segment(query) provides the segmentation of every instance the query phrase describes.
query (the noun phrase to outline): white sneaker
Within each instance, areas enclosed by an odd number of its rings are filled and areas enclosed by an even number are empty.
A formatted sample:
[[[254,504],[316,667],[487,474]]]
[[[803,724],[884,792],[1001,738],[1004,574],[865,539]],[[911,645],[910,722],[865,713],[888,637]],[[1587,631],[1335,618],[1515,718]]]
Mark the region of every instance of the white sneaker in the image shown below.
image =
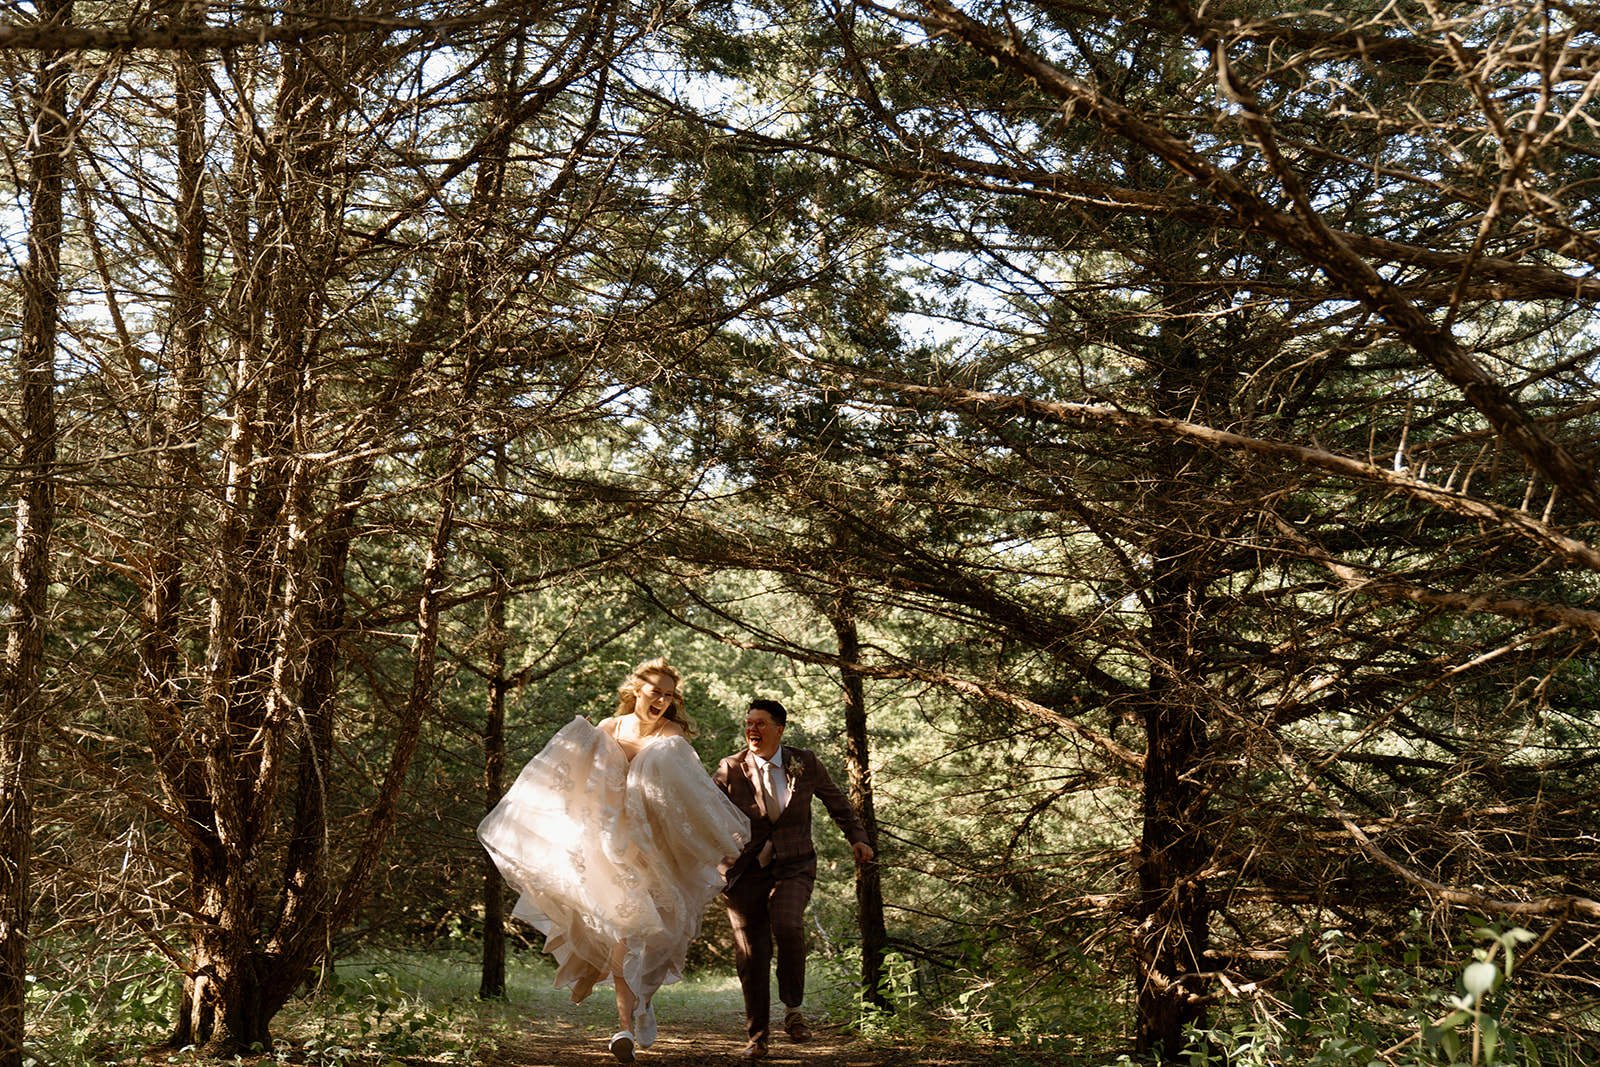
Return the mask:
[[[654,1044],[657,1036],[657,1027],[653,1004],[647,1004],[643,1013],[635,1018],[637,1043],[640,1048],[648,1049]]]
[[[616,1060],[623,1063],[631,1063],[635,1061],[634,1050],[635,1043],[633,1034],[627,1031],[619,1031],[610,1039],[609,1050]]]

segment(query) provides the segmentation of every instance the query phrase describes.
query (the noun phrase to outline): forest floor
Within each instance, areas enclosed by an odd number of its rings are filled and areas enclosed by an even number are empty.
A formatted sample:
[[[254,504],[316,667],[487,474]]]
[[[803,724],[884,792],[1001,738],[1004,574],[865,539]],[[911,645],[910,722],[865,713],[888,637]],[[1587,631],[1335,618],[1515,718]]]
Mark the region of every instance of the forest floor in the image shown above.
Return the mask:
[[[963,1067],[994,1064],[1001,1056],[992,1051],[965,1045],[941,1048],[928,1042],[874,1042],[817,1027],[812,1040],[798,1045],[781,1033],[776,1036],[763,1063],[772,1067]],[[547,1021],[531,1027],[526,1034],[502,1042],[486,1062],[487,1067],[603,1067],[617,1063],[608,1050],[609,1033],[596,1032],[592,1027]],[[700,1019],[681,1029],[664,1027],[656,1043],[648,1050],[638,1050],[636,1062],[642,1067],[688,1067],[692,1065],[745,1063],[739,1055],[745,1045],[741,1017],[730,1020],[729,1026],[713,1027]]]
[[[807,1012],[814,1033],[811,1041],[795,1043],[777,1026],[763,1063],[770,1067],[990,1067],[1043,1067],[1063,1062],[1060,1057],[1022,1055],[1002,1042],[986,1042],[974,1035],[946,1036],[923,1031],[891,1030],[869,1036],[839,1024],[840,1012],[829,1013],[825,1007],[839,994],[818,989],[824,1010]],[[483,1067],[604,1067],[617,1064],[607,1046],[617,1023],[610,988],[603,988],[581,1006],[534,991],[522,1004],[527,1013],[504,1018],[495,1034],[493,1051],[483,1050]],[[746,1044],[743,1004],[736,979],[726,972],[699,975],[687,982],[663,988],[656,998],[660,1031],[654,1046],[636,1052],[639,1067],[688,1067],[748,1063],[739,1056]],[[775,1027],[785,1008],[774,999],[772,1006]],[[411,1067],[434,1067],[424,1061],[406,1057]]]
[[[871,1040],[818,1025],[811,1040],[798,1044],[779,1033],[761,1063],[769,1067],[978,1067],[1044,1065],[1061,1061],[1020,1056],[1005,1047],[901,1037]],[[483,1067],[613,1067],[618,1062],[609,1051],[610,1030],[577,1020],[541,1020],[514,1034],[501,1034],[491,1047],[481,1048],[473,1061]],[[699,1018],[660,1034],[652,1048],[635,1052],[638,1067],[690,1067],[749,1063],[739,1055],[745,1046],[741,1016],[723,1027]],[[439,1054],[363,1055],[357,1053],[330,1061],[352,1067],[452,1067],[461,1062],[452,1049],[440,1049]],[[140,1054],[103,1061],[125,1067],[191,1067],[204,1062],[191,1054],[150,1047]],[[331,1062],[291,1043],[281,1046],[276,1055],[229,1059],[229,1067],[277,1067],[281,1065]]]
[[[798,1045],[780,1034],[761,1063],[769,1067],[991,1067],[996,1064],[1042,1064],[1050,1061],[1018,1058],[998,1049],[985,1049],[966,1044],[944,1046],[930,1041],[865,1041],[857,1036],[816,1028],[813,1040]],[[494,1048],[482,1050],[479,1062],[483,1067],[615,1067],[617,1061],[608,1050],[609,1033],[576,1023],[552,1022],[530,1026],[524,1034],[502,1038]],[[694,1067],[698,1065],[732,1065],[750,1062],[739,1056],[746,1043],[736,1029],[712,1029],[702,1023],[662,1034],[650,1049],[636,1051],[637,1067]],[[342,1061],[350,1067],[368,1064],[392,1067],[450,1067],[459,1062],[454,1056],[412,1055],[396,1056],[354,1056]],[[125,1067],[193,1067],[199,1061],[194,1057],[151,1048],[143,1054],[111,1061]],[[315,1061],[285,1049],[286,1055],[234,1058],[228,1064],[266,1067]]]
[[[507,998],[483,1002],[476,995],[477,976],[467,961],[444,954],[395,954],[340,964],[337,988],[292,1005],[273,1027],[276,1044],[272,1054],[231,1058],[227,1067],[529,1067],[609,1067],[616,1063],[607,1046],[616,1025],[614,999],[607,987],[577,1006],[553,986],[551,967],[538,957],[520,959],[510,974]],[[800,1045],[778,1030],[763,1063],[769,1067],[1055,1067],[1068,1063],[1097,1067],[1111,1058],[1079,1058],[972,1034],[944,1034],[917,1025],[915,1019],[898,1019],[881,1032],[865,1034],[846,1026],[848,989],[825,980],[817,983],[818,1011],[808,1011],[815,1037]],[[660,1031],[654,1047],[636,1052],[639,1067],[683,1067],[738,1064],[745,1044],[743,1006],[737,982],[728,972],[711,970],[662,989],[656,997]],[[92,1057],[90,1062],[128,1067],[211,1067],[219,1062],[190,1053],[126,1041],[117,1053]]]

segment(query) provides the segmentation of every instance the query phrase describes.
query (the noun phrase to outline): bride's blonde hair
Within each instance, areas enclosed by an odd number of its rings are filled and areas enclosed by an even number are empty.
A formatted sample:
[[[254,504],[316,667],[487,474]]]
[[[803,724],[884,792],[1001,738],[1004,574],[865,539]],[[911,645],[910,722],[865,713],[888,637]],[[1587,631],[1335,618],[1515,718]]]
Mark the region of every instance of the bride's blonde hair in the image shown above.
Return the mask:
[[[648,681],[647,675],[658,674],[672,679],[677,692],[665,716],[678,724],[688,738],[693,738],[699,734],[698,726],[684,709],[683,682],[680,672],[669,664],[665,658],[659,657],[639,664],[618,690],[619,700],[616,716],[620,718],[632,713],[640,690]]]

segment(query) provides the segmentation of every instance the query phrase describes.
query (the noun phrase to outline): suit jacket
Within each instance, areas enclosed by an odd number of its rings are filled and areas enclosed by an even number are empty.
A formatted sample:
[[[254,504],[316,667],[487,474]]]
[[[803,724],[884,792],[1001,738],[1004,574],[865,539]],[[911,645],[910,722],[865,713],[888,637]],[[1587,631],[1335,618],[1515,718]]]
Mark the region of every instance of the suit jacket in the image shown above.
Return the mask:
[[[784,771],[791,795],[777,822],[768,819],[758,802],[755,757],[748,749],[722,759],[713,780],[751,820],[751,838],[739,856],[723,869],[730,887],[745,871],[757,865],[763,846],[770,840],[776,849],[772,864],[775,877],[816,877],[816,855],[812,838],[811,799],[818,796],[837,825],[851,842],[868,843],[868,836],[856,812],[813,752],[786,745],[782,746]]]

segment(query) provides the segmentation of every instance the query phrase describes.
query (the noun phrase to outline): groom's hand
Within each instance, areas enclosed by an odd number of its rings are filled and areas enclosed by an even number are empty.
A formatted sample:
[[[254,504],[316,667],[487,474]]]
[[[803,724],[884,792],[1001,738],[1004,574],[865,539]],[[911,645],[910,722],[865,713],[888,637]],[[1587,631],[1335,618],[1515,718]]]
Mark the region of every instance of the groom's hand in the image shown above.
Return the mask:
[[[863,842],[855,842],[851,844],[857,862],[863,864],[872,860],[875,853],[871,846]]]

